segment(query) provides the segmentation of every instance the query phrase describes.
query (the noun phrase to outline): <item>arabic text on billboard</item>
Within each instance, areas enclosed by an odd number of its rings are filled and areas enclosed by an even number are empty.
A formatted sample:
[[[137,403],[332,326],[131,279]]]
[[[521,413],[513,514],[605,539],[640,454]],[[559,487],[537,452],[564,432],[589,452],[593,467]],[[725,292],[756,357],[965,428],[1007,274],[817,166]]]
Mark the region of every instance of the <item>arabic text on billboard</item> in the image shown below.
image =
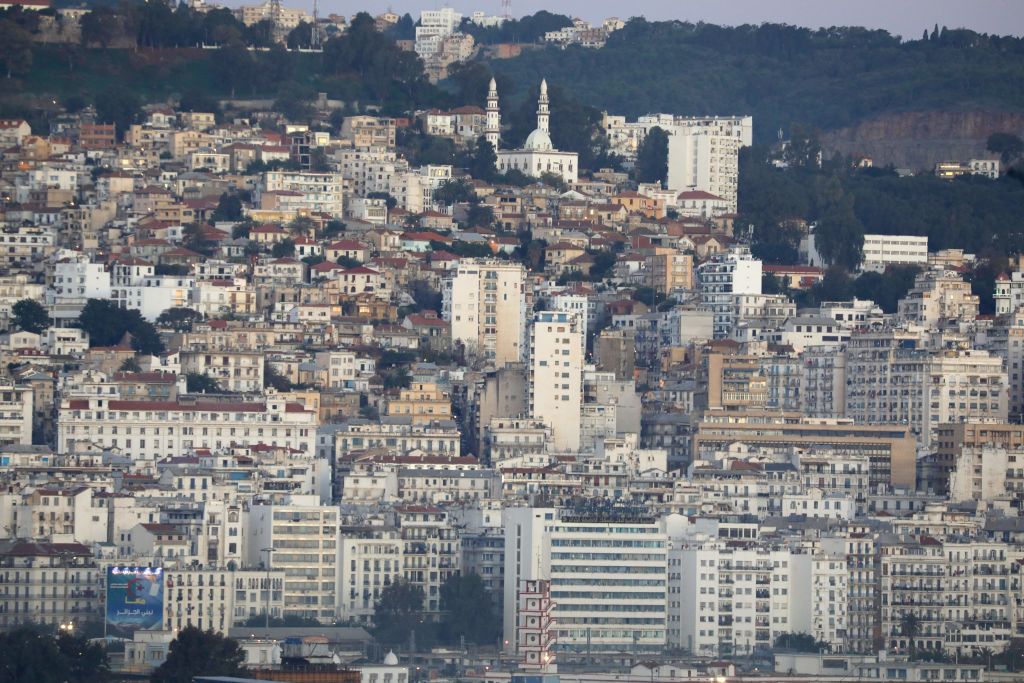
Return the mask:
[[[107,574],[106,618],[108,626],[116,630],[129,632],[142,629],[160,628],[163,618],[163,608],[164,576],[161,568],[123,567],[108,567]]]

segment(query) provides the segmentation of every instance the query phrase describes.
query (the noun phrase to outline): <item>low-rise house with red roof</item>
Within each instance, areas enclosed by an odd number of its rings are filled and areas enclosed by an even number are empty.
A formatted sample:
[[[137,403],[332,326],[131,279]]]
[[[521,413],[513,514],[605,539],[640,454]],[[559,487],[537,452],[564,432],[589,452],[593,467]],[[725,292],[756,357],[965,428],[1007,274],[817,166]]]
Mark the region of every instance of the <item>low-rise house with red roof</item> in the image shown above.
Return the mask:
[[[676,197],[676,209],[681,216],[690,217],[698,217],[706,219],[710,219],[726,213],[730,210],[729,201],[721,197],[702,190],[688,190],[679,193]]]

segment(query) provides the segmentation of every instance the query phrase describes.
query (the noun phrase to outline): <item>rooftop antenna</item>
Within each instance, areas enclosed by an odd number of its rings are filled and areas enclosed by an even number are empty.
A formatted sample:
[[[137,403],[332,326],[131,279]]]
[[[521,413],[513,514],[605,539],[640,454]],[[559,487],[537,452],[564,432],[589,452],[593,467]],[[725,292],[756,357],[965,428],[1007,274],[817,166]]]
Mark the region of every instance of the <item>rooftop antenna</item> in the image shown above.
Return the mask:
[[[321,49],[321,42],[319,21],[318,0],[314,0],[313,7],[313,22],[311,30],[311,36],[310,45],[311,49],[316,50]]]

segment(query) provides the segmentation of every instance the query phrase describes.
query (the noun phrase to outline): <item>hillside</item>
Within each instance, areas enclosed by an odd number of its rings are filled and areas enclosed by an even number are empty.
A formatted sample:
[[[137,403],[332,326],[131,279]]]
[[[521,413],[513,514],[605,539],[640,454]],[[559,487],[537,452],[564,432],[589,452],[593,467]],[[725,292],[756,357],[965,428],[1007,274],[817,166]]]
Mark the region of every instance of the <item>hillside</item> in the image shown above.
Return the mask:
[[[966,159],[992,156],[986,149],[987,137],[994,132],[1008,132],[1024,136],[1024,112],[964,111],[926,111],[922,112],[895,112],[883,114],[850,127],[829,131],[821,136],[821,142],[827,157],[837,152],[846,156],[870,156],[876,165],[902,168],[931,170],[938,161],[952,159]]]
[[[778,25],[728,27],[635,19],[610,37],[604,49],[552,48],[530,51],[514,59],[491,62],[491,68],[512,83],[517,97],[544,75],[551,83],[563,85],[584,103],[630,117],[657,111],[692,115],[753,114],[756,140],[767,142],[797,121],[824,130],[842,129],[890,113],[920,111],[1011,111],[1024,109],[1024,39],[981,35],[966,30],[937,30],[924,39],[903,42],[885,32],[854,28],[817,30]]]

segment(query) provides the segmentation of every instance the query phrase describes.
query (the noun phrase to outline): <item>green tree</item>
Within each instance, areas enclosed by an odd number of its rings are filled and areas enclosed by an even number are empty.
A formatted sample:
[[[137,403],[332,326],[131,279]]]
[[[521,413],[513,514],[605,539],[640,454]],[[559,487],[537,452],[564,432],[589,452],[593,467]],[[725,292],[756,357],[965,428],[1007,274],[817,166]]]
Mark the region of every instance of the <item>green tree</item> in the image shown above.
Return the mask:
[[[133,356],[125,359],[121,364],[119,368],[119,372],[134,373],[141,372],[142,369],[137,358]]]
[[[428,281],[421,279],[417,279],[409,282],[406,288],[407,293],[412,297],[415,303],[414,309],[418,311],[426,310],[430,310],[440,313],[443,300],[443,295],[431,287]]]
[[[460,638],[465,638],[466,642],[481,645],[490,645],[499,641],[501,629],[501,623],[495,611],[491,597],[487,592],[479,575],[473,572],[465,575],[451,575],[440,588],[440,608],[443,614],[440,626],[440,633],[443,640],[450,644],[460,643]]]
[[[16,23],[7,19],[0,19],[0,65],[6,73],[6,77],[10,79],[16,74],[21,75],[27,73],[30,69],[33,61],[32,40],[30,33]]]
[[[863,258],[864,227],[855,213],[853,197],[844,193],[839,185],[832,180],[836,194],[832,199],[825,199],[827,203],[814,232],[816,249],[827,263],[840,266],[849,270],[854,270]]]
[[[828,651],[829,647],[827,642],[817,640],[811,634],[803,632],[795,633],[782,633],[778,635],[774,643],[774,647],[781,650],[789,650],[798,652],[813,653]]]
[[[137,121],[141,113],[141,100],[137,92],[119,84],[114,84],[97,94],[94,102],[98,121],[102,123],[114,123],[119,137],[123,135],[131,125]]]
[[[497,158],[495,150],[491,144],[484,136],[480,136],[477,140],[474,150],[466,169],[473,178],[487,182],[493,182],[497,175]]]
[[[12,308],[13,322],[16,327],[21,330],[38,334],[50,327],[51,323],[48,311],[41,303],[31,299],[23,299],[14,304]]]
[[[635,169],[636,181],[644,183],[663,183],[667,181],[668,171],[668,133],[657,125],[650,129],[637,151],[637,157]]]
[[[293,257],[295,253],[295,243],[291,238],[286,238],[274,244],[271,249],[271,255],[275,258],[280,258]]]
[[[117,345],[126,335],[130,335],[132,348],[142,353],[159,354],[165,349],[153,325],[144,319],[139,311],[134,309],[122,309],[113,302],[108,300],[89,299],[83,309],[79,317],[79,326],[89,334],[91,347],[105,347]]]
[[[156,326],[171,328],[178,332],[186,332],[191,330],[195,322],[202,320],[202,315],[197,311],[191,308],[183,307],[172,307],[162,312],[156,321]]]
[[[820,166],[820,162],[822,150],[817,131],[811,129],[801,124],[795,124],[792,128],[789,142],[785,149],[784,158],[789,165],[800,168],[815,168]]]
[[[492,207],[479,204],[474,204],[469,207],[466,219],[466,224],[470,227],[489,227],[493,224],[495,219],[494,212]]]
[[[554,189],[559,192],[565,192],[568,188],[561,175],[553,172],[544,171],[541,175],[539,179],[544,184]]]
[[[288,392],[293,389],[292,383],[283,375],[278,372],[270,362],[264,361],[264,387],[272,387],[278,391]]]
[[[453,179],[444,182],[434,191],[433,195],[434,201],[447,206],[462,202],[471,202],[477,200],[471,185],[468,181],[461,179]]]
[[[222,221],[240,221],[244,216],[243,207],[241,199],[237,194],[225,192],[221,194],[218,204],[211,217],[213,222]]]
[[[80,29],[82,45],[86,47],[96,45],[106,48],[120,35],[121,31],[120,19],[112,7],[99,5],[84,15],[81,20]]]
[[[907,639],[909,651],[911,659],[914,659],[917,648],[917,639],[920,629],[920,620],[916,613],[909,611],[904,611],[900,617],[900,632],[903,637]]]
[[[1024,141],[1018,136],[1014,134],[998,132],[990,135],[987,140],[986,149],[989,151],[1000,155],[1001,162],[1004,166],[1009,164],[1014,161],[1024,153]]]
[[[166,661],[151,674],[152,683],[191,683],[195,676],[241,676],[244,672],[243,666],[244,654],[237,642],[211,631],[202,631],[190,625],[180,632],[171,643]]]
[[[648,287],[638,287],[633,293],[631,298],[636,301],[643,303],[649,307],[653,307],[657,300],[658,292],[654,288]]]
[[[105,649],[99,645],[89,643],[86,639],[63,633],[55,637],[35,627],[25,626],[0,634],[0,682],[9,683],[105,683],[109,678],[110,669]]]
[[[399,580],[382,588],[380,597],[375,604],[373,633],[378,642],[387,647],[407,647],[414,637],[418,649],[429,648],[435,637],[435,625],[428,620],[424,612],[424,592],[420,587],[403,580]]]
[[[222,393],[222,389],[217,381],[205,374],[195,372],[191,372],[186,374],[186,391],[191,394],[208,393]]]

